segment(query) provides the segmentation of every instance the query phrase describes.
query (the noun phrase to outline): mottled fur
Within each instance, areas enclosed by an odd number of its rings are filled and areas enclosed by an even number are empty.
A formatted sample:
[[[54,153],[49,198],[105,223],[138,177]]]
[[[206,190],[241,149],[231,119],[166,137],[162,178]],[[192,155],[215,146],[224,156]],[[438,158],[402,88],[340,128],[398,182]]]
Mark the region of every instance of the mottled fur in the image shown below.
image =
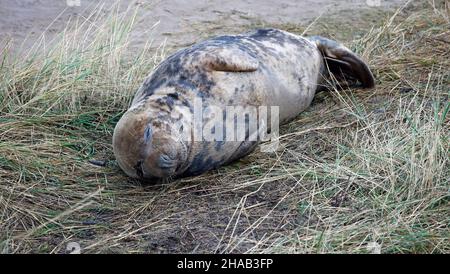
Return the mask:
[[[225,107],[230,105],[247,106],[280,106],[280,123],[286,122],[296,116],[310,105],[319,84],[323,82],[326,69],[324,58],[337,61],[336,71],[343,67],[346,73],[361,80],[366,87],[373,87],[373,77],[365,64],[347,49],[328,39],[317,37],[309,39],[276,29],[261,29],[247,34],[214,38],[177,52],[162,62],[146,80],[137,92],[130,108],[116,126],[113,141],[114,152],[120,166],[129,176],[141,178],[163,177],[199,174],[244,156],[251,152],[259,142],[244,141],[188,142],[180,140],[184,137],[171,134],[169,129],[172,124],[183,121],[187,124],[193,120],[193,98],[202,98],[204,106],[212,105]],[[368,69],[361,72],[352,70],[356,64],[359,66]],[[205,123],[212,117],[205,116]],[[192,129],[188,129],[187,133],[191,135]],[[340,61],[343,57],[348,59]]]

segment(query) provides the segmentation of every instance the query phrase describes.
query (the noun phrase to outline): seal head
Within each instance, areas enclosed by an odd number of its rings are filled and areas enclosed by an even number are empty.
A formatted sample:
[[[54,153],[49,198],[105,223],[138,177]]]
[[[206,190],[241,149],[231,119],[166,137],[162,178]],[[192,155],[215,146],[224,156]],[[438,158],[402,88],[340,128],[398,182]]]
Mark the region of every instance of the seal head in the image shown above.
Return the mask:
[[[165,119],[161,113],[150,113],[152,110],[141,105],[146,103],[144,102],[133,107],[125,113],[116,126],[113,135],[113,143],[114,153],[119,165],[125,172],[129,176],[140,179],[163,178],[175,176],[185,164],[187,160],[187,147],[182,138],[173,132],[169,118]]]

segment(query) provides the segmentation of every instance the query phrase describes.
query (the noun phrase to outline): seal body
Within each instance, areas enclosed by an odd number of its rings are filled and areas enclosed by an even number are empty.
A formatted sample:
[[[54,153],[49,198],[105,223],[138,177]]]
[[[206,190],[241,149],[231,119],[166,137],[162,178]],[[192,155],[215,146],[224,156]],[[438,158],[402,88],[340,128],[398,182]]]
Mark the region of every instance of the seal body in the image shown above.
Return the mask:
[[[196,102],[201,101],[202,119],[200,123],[201,127],[207,126],[211,120],[222,118],[228,106],[239,106],[241,111],[262,106],[277,106],[279,111],[279,123],[284,123],[295,117],[309,106],[318,87],[325,81],[329,71],[327,64],[329,59],[334,72],[338,71],[360,80],[365,87],[373,87],[373,77],[365,64],[349,50],[333,41],[320,37],[306,38],[276,29],[261,29],[246,34],[213,38],[177,52],[161,63],[151,74],[136,93],[129,110],[125,113],[116,126],[113,137],[113,149],[119,165],[129,176],[140,178],[160,178],[184,175],[195,175],[217,167],[249,154],[257,145],[259,141],[248,138],[259,130],[245,125],[245,140],[227,139],[226,132],[222,134],[223,139],[213,141],[193,138],[196,131],[195,114]],[[248,117],[241,122],[224,117],[225,127],[248,122]],[[208,127],[208,134],[218,134],[219,126]],[[181,125],[181,131],[173,131],[173,125]],[[270,124],[265,130],[271,131]]]

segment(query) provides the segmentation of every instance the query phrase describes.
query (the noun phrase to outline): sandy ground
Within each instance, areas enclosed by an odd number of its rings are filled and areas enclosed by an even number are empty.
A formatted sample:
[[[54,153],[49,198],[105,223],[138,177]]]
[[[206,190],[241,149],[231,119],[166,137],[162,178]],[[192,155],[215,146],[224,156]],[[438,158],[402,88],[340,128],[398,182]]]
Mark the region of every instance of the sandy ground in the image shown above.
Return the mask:
[[[318,16],[326,16],[351,11],[357,12],[363,9],[369,9],[375,6],[388,9],[401,4],[406,0],[269,0],[197,0],[193,1],[173,0],[162,0],[156,1],[142,0],[140,1],[133,1],[134,5],[139,5],[141,15],[132,38],[133,46],[139,47],[143,42],[148,40],[148,35],[153,35],[156,45],[166,41],[167,45],[180,47],[189,45],[212,34],[222,34],[238,29],[237,26],[246,26],[262,22],[268,26],[272,24],[304,24],[313,20]],[[53,37],[64,29],[67,24],[77,16],[87,17],[94,8],[99,7],[106,12],[117,0],[0,0],[0,41],[12,38],[17,49],[22,45],[26,48],[31,46],[44,32],[45,39],[50,41]],[[120,1],[120,9],[124,11],[131,1]],[[155,28],[151,27],[157,24]]]

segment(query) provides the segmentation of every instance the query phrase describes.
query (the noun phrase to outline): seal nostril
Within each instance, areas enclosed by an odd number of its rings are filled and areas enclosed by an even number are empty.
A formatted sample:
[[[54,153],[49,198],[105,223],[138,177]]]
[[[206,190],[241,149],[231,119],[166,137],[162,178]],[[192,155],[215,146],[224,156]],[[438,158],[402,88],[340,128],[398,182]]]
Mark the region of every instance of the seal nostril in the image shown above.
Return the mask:
[[[162,154],[159,158],[159,164],[160,168],[169,169],[169,168],[173,168],[175,165],[175,160],[171,158],[167,155],[166,154]]]

